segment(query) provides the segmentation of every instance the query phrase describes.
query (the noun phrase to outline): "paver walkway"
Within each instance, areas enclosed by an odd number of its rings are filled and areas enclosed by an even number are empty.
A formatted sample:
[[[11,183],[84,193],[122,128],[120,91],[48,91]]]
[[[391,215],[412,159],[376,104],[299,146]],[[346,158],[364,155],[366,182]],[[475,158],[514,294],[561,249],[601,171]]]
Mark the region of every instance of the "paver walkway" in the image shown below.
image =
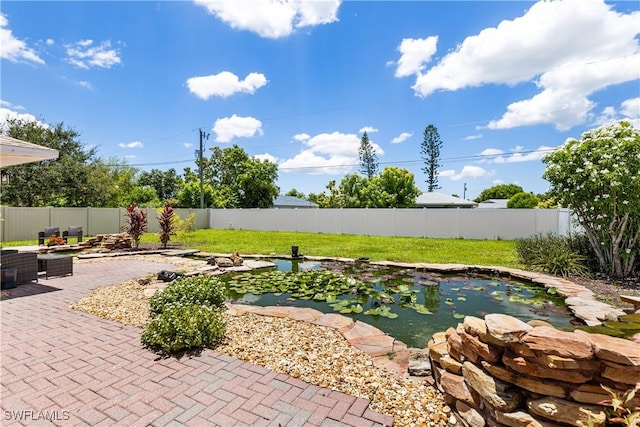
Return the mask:
[[[134,277],[176,268],[169,264],[121,260],[106,263],[74,264],[74,276],[46,279],[7,291],[1,303],[0,394],[1,425],[70,425],[135,426],[193,425],[238,426],[246,425],[285,426],[317,425],[322,426],[367,426],[392,424],[393,418],[368,409],[369,401],[319,387],[207,349],[198,357],[178,359],[173,358],[157,360],[154,354],[142,348],[140,341],[141,330],[67,308],[70,303],[88,295],[95,288],[123,282]]]

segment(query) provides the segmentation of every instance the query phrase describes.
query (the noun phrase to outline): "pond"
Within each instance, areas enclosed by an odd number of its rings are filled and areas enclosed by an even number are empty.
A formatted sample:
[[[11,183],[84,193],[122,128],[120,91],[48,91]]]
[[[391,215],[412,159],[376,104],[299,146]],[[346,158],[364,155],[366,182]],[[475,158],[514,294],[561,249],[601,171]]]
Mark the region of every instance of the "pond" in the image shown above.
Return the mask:
[[[482,317],[488,313],[502,313],[527,321],[534,319],[543,320],[559,328],[569,328],[574,317],[564,305],[562,297],[555,295],[554,290],[505,278],[479,275],[444,275],[412,269],[390,268],[367,263],[315,262],[275,259],[275,268],[249,273],[234,274],[225,278],[232,302],[264,306],[280,305],[313,308],[325,313],[338,312],[373,325],[411,347],[423,348],[434,333],[454,327],[467,315]]]

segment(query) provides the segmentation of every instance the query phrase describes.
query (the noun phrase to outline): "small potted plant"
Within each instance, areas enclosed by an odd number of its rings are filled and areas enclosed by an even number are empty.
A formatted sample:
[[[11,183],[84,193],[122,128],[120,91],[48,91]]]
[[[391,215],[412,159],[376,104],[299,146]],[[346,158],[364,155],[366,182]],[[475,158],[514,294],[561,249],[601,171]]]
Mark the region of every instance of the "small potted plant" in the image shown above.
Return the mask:
[[[51,235],[47,241],[47,246],[52,246],[63,245],[66,243],[63,237],[60,237],[55,235]]]

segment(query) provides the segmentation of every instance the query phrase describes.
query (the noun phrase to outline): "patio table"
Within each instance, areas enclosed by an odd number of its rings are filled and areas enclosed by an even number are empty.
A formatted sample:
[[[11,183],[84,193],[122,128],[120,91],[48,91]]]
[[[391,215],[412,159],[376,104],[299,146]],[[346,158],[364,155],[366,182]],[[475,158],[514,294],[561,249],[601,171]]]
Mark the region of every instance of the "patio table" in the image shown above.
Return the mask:
[[[44,271],[46,280],[51,276],[56,276],[73,275],[73,257],[71,256],[56,255],[50,254],[44,254],[42,255],[38,255],[38,271],[40,272]]]

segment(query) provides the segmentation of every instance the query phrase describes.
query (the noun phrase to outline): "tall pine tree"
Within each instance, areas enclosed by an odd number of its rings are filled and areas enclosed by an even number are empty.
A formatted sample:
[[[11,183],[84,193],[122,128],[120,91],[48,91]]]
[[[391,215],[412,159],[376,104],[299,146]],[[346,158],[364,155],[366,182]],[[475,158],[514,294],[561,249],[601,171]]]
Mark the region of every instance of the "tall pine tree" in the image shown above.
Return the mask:
[[[373,146],[369,139],[366,130],[363,134],[359,148],[360,172],[370,178],[374,177],[378,172],[378,160]]]
[[[434,125],[430,124],[425,128],[423,141],[421,145],[421,150],[422,158],[425,163],[425,167],[421,168],[426,175],[427,191],[432,192],[441,188],[438,184],[438,171],[441,166],[440,159],[440,149],[443,145],[437,129]]]

